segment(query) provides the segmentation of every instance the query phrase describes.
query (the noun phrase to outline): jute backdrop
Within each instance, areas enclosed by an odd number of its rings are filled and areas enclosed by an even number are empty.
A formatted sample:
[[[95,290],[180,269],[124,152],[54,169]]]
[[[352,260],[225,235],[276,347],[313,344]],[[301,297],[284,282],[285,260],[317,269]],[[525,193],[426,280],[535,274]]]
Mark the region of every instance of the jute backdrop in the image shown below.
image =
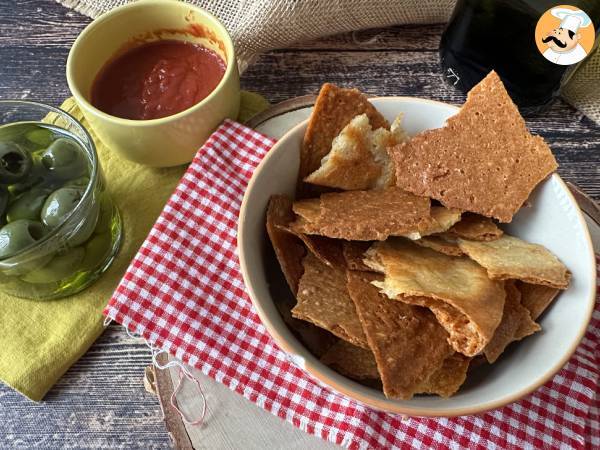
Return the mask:
[[[333,34],[363,29],[403,24],[443,23],[449,19],[455,0],[188,0],[193,4],[200,6],[216,15],[224,24],[232,36],[238,55],[240,70],[244,70],[258,54],[267,50],[284,47],[290,44]],[[569,81],[563,92],[563,98],[600,125],[600,52],[597,48],[594,54],[588,57]],[[60,3],[90,17],[95,17],[115,7],[129,3],[133,0],[56,0]]]

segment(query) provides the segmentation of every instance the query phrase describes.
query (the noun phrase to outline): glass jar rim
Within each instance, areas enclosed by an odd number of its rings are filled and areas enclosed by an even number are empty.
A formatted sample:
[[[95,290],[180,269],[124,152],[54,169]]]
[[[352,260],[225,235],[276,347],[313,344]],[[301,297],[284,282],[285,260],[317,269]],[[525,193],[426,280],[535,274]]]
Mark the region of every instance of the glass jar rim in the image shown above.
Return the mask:
[[[20,259],[26,258],[32,254],[40,247],[54,238],[65,228],[69,221],[69,219],[79,212],[83,206],[92,195],[98,179],[99,167],[99,162],[95,144],[90,134],[80,121],[70,114],[62,109],[40,102],[16,99],[1,99],[0,106],[13,104],[27,106],[40,107],[47,110],[48,113],[54,113],[60,116],[65,116],[77,126],[79,127],[87,142],[86,142],[78,136],[80,140],[91,157],[91,166],[90,179],[82,196],[77,204],[57,227],[54,228],[41,239],[35,242],[13,255],[4,258],[0,258],[0,264],[5,264],[18,263]],[[10,125],[10,123],[0,125],[1,128],[6,125]],[[44,123],[40,120],[39,122]]]

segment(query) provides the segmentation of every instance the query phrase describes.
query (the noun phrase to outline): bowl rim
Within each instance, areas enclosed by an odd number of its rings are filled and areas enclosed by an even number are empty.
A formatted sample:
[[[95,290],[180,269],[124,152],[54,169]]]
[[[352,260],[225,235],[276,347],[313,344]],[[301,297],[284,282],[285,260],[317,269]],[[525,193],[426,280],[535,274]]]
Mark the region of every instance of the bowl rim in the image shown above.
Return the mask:
[[[303,371],[325,384],[329,388],[363,404],[383,411],[418,417],[451,417],[478,414],[505,406],[522,398],[541,387],[564,366],[573,354],[581,341],[587,329],[594,309],[597,284],[595,257],[592,240],[583,213],[571,192],[560,176],[555,172],[551,176],[559,183],[575,206],[574,211],[585,232],[585,238],[592,252],[588,255],[591,261],[593,289],[587,301],[587,308],[585,320],[581,324],[575,339],[559,361],[527,387],[497,400],[489,401],[480,405],[459,407],[450,410],[442,411],[426,407],[413,407],[394,403],[393,399],[381,400],[370,398],[334,380],[316,365],[305,359]],[[237,232],[239,261],[245,286],[262,323],[276,343],[288,356],[296,354],[292,344],[279,333],[260,303],[252,285],[245,253],[245,222],[242,218],[246,216],[246,212],[249,207],[248,198],[258,177],[260,177],[265,166],[275,153],[276,148],[285,146],[286,139],[308,125],[308,118],[286,131],[268,152],[254,171],[245,191],[239,214]],[[406,96],[389,96],[385,97],[370,97],[369,100],[427,103],[459,109],[459,106],[439,101]],[[309,353],[308,349],[298,340],[299,344]],[[352,379],[339,375],[352,382]]]
[[[69,89],[79,105],[105,120],[118,124],[140,127],[152,126],[166,124],[177,120],[199,110],[210,101],[221,91],[228,81],[237,71],[237,57],[231,36],[226,28],[217,17],[203,8],[189,3],[169,0],[142,0],[126,4],[115,8],[103,14],[87,25],[75,40],[69,52],[66,63],[66,76]],[[174,8],[192,10],[208,19],[214,28],[218,29],[224,37],[219,39],[224,43],[227,57],[229,61],[226,61],[226,69],[221,79],[215,88],[201,101],[175,114],[155,119],[126,119],[106,113],[92,105],[84,96],[74,80],[74,56],[82,42],[99,26],[111,20],[116,16],[141,8],[144,8],[151,5],[157,5]],[[111,61],[112,55],[107,61]]]

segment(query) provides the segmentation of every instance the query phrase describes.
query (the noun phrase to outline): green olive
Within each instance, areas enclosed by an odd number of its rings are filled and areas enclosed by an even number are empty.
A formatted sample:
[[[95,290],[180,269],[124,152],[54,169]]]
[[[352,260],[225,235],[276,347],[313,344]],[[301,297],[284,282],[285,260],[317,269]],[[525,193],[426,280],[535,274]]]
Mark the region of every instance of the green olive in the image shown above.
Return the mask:
[[[58,254],[51,259],[47,264],[42,267],[32,271],[21,277],[22,280],[31,283],[37,284],[57,282],[63,279],[71,276],[81,268],[81,263],[84,259],[86,251],[81,247],[75,247],[63,253]]]
[[[20,196],[9,205],[6,215],[8,222],[13,222],[20,219],[39,220],[41,211],[46,199],[52,191],[50,190],[52,189],[35,187]]]
[[[88,176],[82,176],[84,177],[77,178],[73,180],[66,182],[63,187],[74,187],[87,188],[88,184],[89,184],[90,180]]]
[[[44,235],[44,227],[40,222],[24,219],[8,223],[0,229],[0,259],[11,257],[40,240]]]
[[[83,150],[75,141],[64,138],[59,138],[52,143],[42,154],[41,159],[42,163],[47,170],[54,178],[59,179],[66,180],[78,178],[86,174],[88,167],[88,162]]]
[[[89,239],[94,232],[98,220],[100,209],[99,202],[94,202],[88,209],[85,218],[79,226],[79,227],[69,238],[69,245],[74,246],[82,244]]]
[[[27,140],[35,144],[40,147],[46,148],[53,142],[54,138],[52,131],[46,128],[39,127],[39,128],[27,132],[25,136]]]
[[[4,188],[5,187],[0,186],[0,217],[3,217],[7,206],[8,205],[9,195],[8,191]]]
[[[18,182],[26,178],[30,171],[32,166],[32,159],[30,154],[16,143],[3,141],[5,142],[0,142],[0,184],[10,184]]]
[[[11,184],[8,188],[9,192],[14,196],[17,196],[25,192],[33,187],[40,185],[45,181],[44,177],[47,173],[46,169],[42,166],[41,161],[38,157],[33,157],[33,161],[31,170],[27,178],[17,183]]]
[[[81,266],[83,270],[90,270],[94,269],[104,262],[107,256],[111,246],[111,233],[104,233],[96,235],[86,243],[85,248],[86,254]]]
[[[58,226],[74,209],[82,198],[84,190],[80,188],[67,187],[65,188],[60,188],[49,195],[44,204],[41,213],[41,219],[44,224],[51,228]]]

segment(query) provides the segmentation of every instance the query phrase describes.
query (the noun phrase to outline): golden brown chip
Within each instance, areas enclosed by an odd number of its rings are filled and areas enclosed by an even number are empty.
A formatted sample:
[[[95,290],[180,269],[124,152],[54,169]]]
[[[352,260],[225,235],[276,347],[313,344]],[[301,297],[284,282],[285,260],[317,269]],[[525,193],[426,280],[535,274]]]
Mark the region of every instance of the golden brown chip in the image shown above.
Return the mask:
[[[507,280],[505,284],[506,298],[502,320],[496,330],[492,339],[483,350],[483,352],[489,363],[495,362],[505,349],[512,342],[517,341],[541,329],[539,325],[533,321],[528,310],[521,303],[521,294],[515,285],[514,280]]]
[[[441,367],[436,371],[424,382],[418,387],[418,393],[435,394],[447,398],[455,394],[466,379],[467,373],[471,360],[471,358],[465,356],[456,352],[445,359]]]
[[[282,230],[295,235],[301,240],[310,252],[311,252],[325,264],[330,266],[344,264],[344,258],[342,252],[342,245],[341,241],[332,239],[326,237],[314,235],[309,235],[301,233],[289,226],[277,225]]]
[[[456,115],[448,119],[445,127],[426,131],[414,137],[409,141],[389,149],[396,168],[396,181],[397,185],[417,195],[430,197],[438,200],[445,206],[478,213],[505,222],[510,222],[513,216],[528,198],[534,187],[557,168],[557,164],[548,146],[541,137],[530,134],[517,108],[510,98],[497,74],[492,72],[471,90],[464,105]]]
[[[423,379],[427,379],[442,367],[444,360],[454,352],[447,342],[448,334],[438,323],[433,315],[426,309],[409,305],[387,298],[379,293],[377,288],[371,283],[382,277],[376,274],[364,272],[348,271],[348,290],[354,302],[370,347],[374,355],[383,384],[384,393],[388,398],[401,399],[410,399],[419,389]]]
[[[364,271],[370,271],[372,270],[363,263],[364,254],[372,244],[371,242],[357,241],[344,241],[343,246],[343,256],[345,260],[347,268],[351,270]]]
[[[503,232],[490,218],[471,213],[467,213],[462,217],[460,221],[453,226],[448,230],[448,234],[465,239],[480,241],[489,241],[498,239],[502,236]]]
[[[335,344],[321,357],[321,361],[325,364],[343,375],[355,380],[374,379],[378,379],[379,375],[374,356],[371,350],[362,348],[349,343],[343,340],[340,340]]]
[[[311,322],[316,325],[327,330],[342,339],[359,346],[368,349],[368,345],[354,305],[348,293],[346,282],[345,267],[334,266],[330,267],[324,264],[309,251],[303,260],[304,273],[300,279],[297,296],[297,304],[292,310],[293,317]]]
[[[461,212],[456,209],[450,209],[440,206],[432,206],[430,210],[430,218],[422,223],[418,231],[408,233],[403,236],[413,240],[417,240],[425,236],[443,232],[449,229],[461,219]]]
[[[339,135],[343,128],[356,116],[365,113],[368,117],[371,125],[374,129],[381,128],[389,128],[389,124],[360,91],[353,89],[340,88],[330,83],[325,83],[321,89],[310,118],[304,138],[300,155],[299,179],[298,187],[300,194],[308,187],[301,180],[320,167],[322,159],[328,154],[331,149],[334,138]]]
[[[304,219],[291,225],[293,229],[309,234],[318,234],[333,238],[362,241],[377,240],[383,240],[392,235],[401,235],[419,230],[421,226],[429,220],[430,214],[429,199],[412,195],[396,187],[392,187],[383,190],[357,191],[351,191],[323,194],[320,198],[320,214],[316,215],[313,201],[302,201],[294,203],[294,211]]]
[[[293,212],[308,222],[316,222],[319,218],[321,212],[320,207],[320,200],[317,198],[310,199],[295,201],[292,206]]]
[[[490,278],[498,280],[517,279],[534,284],[539,284],[566,290],[570,280],[570,273],[563,263],[546,248],[540,245],[526,242],[515,237],[504,234],[500,239],[492,241],[473,241],[458,239],[458,244],[462,251],[486,269]]]
[[[313,184],[346,190],[370,189],[377,187],[384,171],[383,162],[376,161],[374,153],[373,133],[366,114],[362,114],[355,117],[341,132],[333,141],[331,150],[323,159],[320,167],[305,178],[305,182]],[[384,130],[387,134],[391,134],[388,130]],[[392,162],[386,161],[390,166]],[[389,143],[394,146],[394,141]]]
[[[522,296],[521,301],[522,305],[529,310],[532,319],[535,320],[541,315],[554,299],[560,291],[555,288],[541,285],[529,284],[531,283],[518,282],[517,286],[520,291]]]
[[[302,260],[306,252],[301,240],[285,231],[279,228],[294,220],[294,215],[292,211],[292,201],[287,197],[283,195],[275,195],[270,198],[267,209],[266,228],[277,258],[281,267],[283,273],[290,288],[295,295],[298,289],[298,283],[303,273]]]
[[[415,240],[414,243],[420,246],[429,248],[444,254],[451,256],[460,256],[465,255],[459,247],[457,243],[449,240],[445,239],[441,236],[431,235],[433,236],[425,236],[418,240]]]
[[[490,340],[502,317],[505,293],[503,283],[490,280],[482,267],[465,257],[451,257],[427,248],[420,247],[405,239],[390,239],[385,242],[376,242],[366,253],[365,264],[378,272],[385,274],[384,282],[373,282],[388,297],[408,303],[427,307],[432,310],[439,322],[449,332],[449,341],[455,350],[469,356],[473,356],[482,350]]]

